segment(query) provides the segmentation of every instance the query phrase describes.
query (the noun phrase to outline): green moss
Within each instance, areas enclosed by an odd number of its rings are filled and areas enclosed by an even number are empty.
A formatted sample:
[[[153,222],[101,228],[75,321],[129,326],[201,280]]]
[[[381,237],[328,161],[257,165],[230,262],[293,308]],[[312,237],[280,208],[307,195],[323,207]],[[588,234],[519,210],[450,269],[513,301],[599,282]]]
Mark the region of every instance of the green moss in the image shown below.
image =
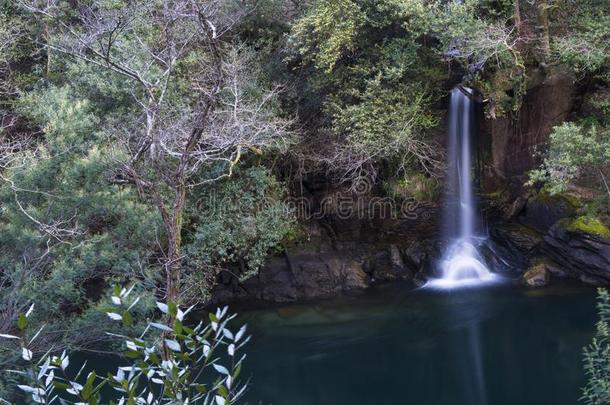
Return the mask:
[[[584,205],[583,199],[575,195],[566,192],[558,194],[554,194],[549,191],[545,186],[532,198],[540,202],[548,204],[555,204],[564,201],[572,208],[576,211]]]
[[[392,198],[405,199],[412,198],[418,201],[437,201],[440,197],[440,187],[438,183],[435,179],[419,174],[411,175],[407,178],[398,180],[396,179],[392,179],[384,182],[384,188],[387,194]]]
[[[567,227],[568,230],[574,232],[579,232],[599,236],[606,238],[610,238],[610,231],[607,226],[603,224],[599,219],[582,216],[575,219],[568,224]]]
[[[486,200],[504,202],[508,201],[510,196],[509,192],[505,189],[502,189],[502,188],[495,191],[485,193],[481,193],[480,196],[481,198]]]

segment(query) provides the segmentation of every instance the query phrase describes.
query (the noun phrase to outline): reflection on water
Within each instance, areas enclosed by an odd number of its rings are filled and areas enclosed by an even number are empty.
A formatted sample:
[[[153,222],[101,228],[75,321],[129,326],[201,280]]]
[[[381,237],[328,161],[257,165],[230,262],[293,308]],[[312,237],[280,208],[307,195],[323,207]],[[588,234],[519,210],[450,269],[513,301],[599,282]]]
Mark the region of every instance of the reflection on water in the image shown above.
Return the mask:
[[[408,290],[402,285],[379,288],[355,297],[277,308],[246,311],[239,309],[242,321],[248,321],[253,340],[248,349],[246,375],[252,375],[252,385],[248,394],[249,404],[298,405],[332,404],[344,405],[449,404],[551,404],[576,404],[584,379],[581,364],[581,348],[590,340],[595,320],[595,290],[575,285],[554,286],[541,290],[529,290],[510,285],[452,291]]]

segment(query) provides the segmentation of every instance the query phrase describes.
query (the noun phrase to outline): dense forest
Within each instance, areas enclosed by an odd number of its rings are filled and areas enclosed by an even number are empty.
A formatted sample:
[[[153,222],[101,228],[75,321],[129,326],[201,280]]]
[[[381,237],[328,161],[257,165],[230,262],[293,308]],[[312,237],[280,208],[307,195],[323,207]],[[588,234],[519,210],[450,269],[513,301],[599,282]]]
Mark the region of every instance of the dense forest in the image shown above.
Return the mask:
[[[476,103],[479,134],[476,150],[477,191],[489,225],[515,223],[518,216],[534,216],[532,230],[497,228],[498,248],[510,256],[537,232],[545,256],[531,253],[518,266],[530,286],[559,273],[597,285],[610,283],[610,2],[601,0],[152,0],[0,0],[0,333],[11,337],[26,327],[34,332],[45,325],[24,356],[14,338],[0,344],[0,365],[12,369],[23,358],[109,346],[109,333],[138,335],[154,317],[172,329],[158,331],[171,336],[182,319],[180,307],[204,308],[234,299],[242,285],[266,288],[261,268],[291,249],[306,249],[320,232],[331,241],[319,248],[342,252],[344,223],[337,220],[337,206],[316,216],[312,211],[328,208],[324,199],[332,192],[405,202],[419,210],[441,207],[447,164],[445,135],[449,92],[456,87]],[[394,278],[363,259],[365,281],[349,279],[336,289],[320,287],[325,294]],[[610,396],[609,381],[596,373],[594,359],[589,366],[598,384],[587,391],[590,403],[603,404]],[[585,258],[561,245],[569,233],[571,248],[578,237],[595,239],[595,253]],[[128,296],[139,300],[116,320],[108,303]],[[418,229],[400,249],[434,249],[417,245],[425,238]],[[600,326],[600,339],[588,354],[609,353],[604,345],[609,331]],[[418,216],[419,229],[437,228],[434,213]],[[417,285],[431,272],[418,264],[408,278]],[[1,376],[0,397],[9,396],[15,376]],[[375,240],[376,222],[349,241]],[[392,239],[387,259],[391,266],[403,263]],[[216,387],[224,403],[239,397],[237,390]],[[309,296],[298,291],[282,301]],[[569,263],[568,270],[554,270],[557,264]],[[537,225],[551,217],[556,226]],[[191,331],[192,342],[204,331]]]

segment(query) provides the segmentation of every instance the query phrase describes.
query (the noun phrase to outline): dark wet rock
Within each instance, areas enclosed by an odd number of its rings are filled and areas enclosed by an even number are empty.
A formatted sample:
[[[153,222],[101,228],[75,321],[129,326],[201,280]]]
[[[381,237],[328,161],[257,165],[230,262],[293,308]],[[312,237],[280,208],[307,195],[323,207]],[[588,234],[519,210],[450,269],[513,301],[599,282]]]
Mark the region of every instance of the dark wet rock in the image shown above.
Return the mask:
[[[405,266],[399,249],[396,245],[392,244],[389,248],[390,259],[393,269],[394,267],[397,271],[401,271],[405,269]]]
[[[569,272],[558,264],[549,258],[544,256],[533,259],[537,263],[543,263],[549,273],[550,273],[551,277],[561,279],[569,278]]]
[[[431,255],[434,255],[434,248],[431,243],[417,241],[412,243],[407,247],[403,249],[403,255],[405,263],[411,270],[414,273],[418,273],[424,270],[428,265],[429,259]]]
[[[368,288],[370,281],[370,277],[364,270],[362,264],[350,257],[338,252],[330,253],[324,253],[308,248],[293,248],[286,251],[284,255],[271,258],[261,269],[258,274],[242,283],[238,283],[234,277],[230,283],[220,283],[213,292],[213,303],[244,299],[252,299],[276,302],[284,302],[329,296],[346,291]]]
[[[483,250],[484,256],[493,269],[504,269],[512,271],[523,271],[528,265],[531,256],[537,252],[543,240],[543,235],[525,226],[515,223],[506,223],[508,224],[494,225],[490,230],[490,243],[486,244]]]
[[[565,221],[558,221],[549,231],[545,237],[542,252],[555,260],[571,277],[579,279],[584,282],[591,284],[606,284],[610,283],[610,239],[597,235],[568,230],[565,225]]]
[[[432,244],[425,242],[386,243],[381,242],[376,244],[348,240],[332,242],[323,228],[313,227],[310,231],[311,236],[308,243],[287,248],[283,254],[269,259],[257,275],[241,283],[232,272],[227,272],[219,277],[219,285],[214,289],[212,303],[227,302],[237,300],[262,300],[276,302],[294,301],[333,296],[348,291],[364,289],[377,282],[409,281],[414,279],[414,274],[418,273],[418,280],[425,280],[429,254]]]
[[[528,200],[527,196],[519,195],[514,200],[511,204],[509,204],[505,211],[505,219],[510,220],[514,219],[523,213],[526,207]]]
[[[368,266],[367,271],[371,273],[374,281],[392,281],[408,279],[412,278],[412,273],[404,265],[398,249],[395,245],[391,245],[388,249],[378,252],[367,262]]]
[[[413,284],[417,287],[421,287],[423,286],[427,283],[428,279],[427,275],[422,271],[414,275],[413,280]]]

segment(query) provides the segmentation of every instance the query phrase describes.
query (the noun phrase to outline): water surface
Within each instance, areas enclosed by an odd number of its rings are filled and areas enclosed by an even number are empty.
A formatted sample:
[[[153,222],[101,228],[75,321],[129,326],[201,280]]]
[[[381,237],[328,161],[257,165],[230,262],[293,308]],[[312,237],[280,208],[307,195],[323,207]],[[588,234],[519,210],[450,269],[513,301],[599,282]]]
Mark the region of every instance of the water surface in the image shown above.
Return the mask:
[[[253,377],[247,398],[249,404],[298,405],[365,405],[508,404],[576,404],[585,379],[581,361],[582,347],[591,340],[595,321],[595,290],[584,286],[566,284],[535,290],[513,285],[504,285],[453,291],[411,290],[400,284],[372,289],[359,295],[318,302],[247,311],[239,307],[241,321],[247,322],[253,338],[247,349],[245,375]]]

